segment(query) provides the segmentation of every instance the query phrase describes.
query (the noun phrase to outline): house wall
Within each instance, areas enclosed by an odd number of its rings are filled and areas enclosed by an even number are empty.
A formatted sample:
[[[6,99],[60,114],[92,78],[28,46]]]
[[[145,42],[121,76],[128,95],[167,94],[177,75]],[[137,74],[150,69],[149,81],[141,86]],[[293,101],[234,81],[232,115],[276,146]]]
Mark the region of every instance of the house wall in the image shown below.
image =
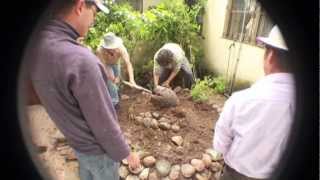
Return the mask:
[[[143,0],[143,11],[145,11],[149,8],[147,7],[153,6],[159,4],[161,0]]]
[[[235,43],[234,47],[229,54],[228,48],[234,41],[225,39],[222,37],[223,33],[225,14],[228,0],[208,0],[204,17],[203,35],[205,36],[205,60],[210,70],[214,72],[222,75],[226,75],[227,71],[228,63],[228,57],[230,56],[228,75],[230,76],[234,70],[235,64],[240,47],[240,43]],[[239,59],[239,63],[237,73],[237,80],[242,80],[251,82],[254,82],[260,78],[264,75],[263,70],[263,63],[264,49],[260,47],[255,46],[246,44],[242,44]]]

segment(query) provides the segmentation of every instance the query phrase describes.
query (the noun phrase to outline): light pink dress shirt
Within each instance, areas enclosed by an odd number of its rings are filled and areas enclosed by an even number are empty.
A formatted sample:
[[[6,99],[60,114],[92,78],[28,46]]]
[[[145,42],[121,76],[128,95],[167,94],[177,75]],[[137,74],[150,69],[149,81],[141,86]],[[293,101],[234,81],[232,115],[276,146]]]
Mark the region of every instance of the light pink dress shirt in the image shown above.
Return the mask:
[[[225,162],[231,167],[240,173],[249,177],[256,178],[266,178],[270,177],[282,155],[287,143],[295,111],[295,89],[293,76],[288,73],[275,73],[264,77],[249,88],[235,93],[227,100],[219,119],[215,127],[214,141],[213,145],[215,150],[223,154]]]

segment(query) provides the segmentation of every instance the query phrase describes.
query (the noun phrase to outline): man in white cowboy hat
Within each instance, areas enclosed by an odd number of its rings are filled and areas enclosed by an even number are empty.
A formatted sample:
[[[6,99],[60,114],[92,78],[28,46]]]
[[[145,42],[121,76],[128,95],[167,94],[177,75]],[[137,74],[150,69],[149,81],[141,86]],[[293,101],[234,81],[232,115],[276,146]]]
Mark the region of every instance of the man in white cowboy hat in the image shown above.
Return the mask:
[[[268,37],[258,37],[257,40],[265,44],[266,48],[264,58],[264,67],[265,76],[260,80],[247,89],[234,93],[226,102],[222,112],[216,124],[213,143],[214,149],[219,152],[224,156],[225,166],[221,180],[269,179],[276,169],[286,147],[295,111],[295,88],[293,75],[291,74],[292,66],[287,56],[288,49],[278,27],[274,26]]]
[[[138,86],[135,81],[134,78],[133,67],[130,61],[130,58],[126,48],[125,47],[122,39],[111,32],[109,32],[104,36],[104,40],[102,45],[98,48],[97,53],[96,53],[105,66],[107,74],[109,80],[107,83],[108,89],[113,103],[117,110],[119,107],[119,92],[118,94],[119,89],[117,84],[120,82],[120,72],[121,68],[120,67],[120,63],[119,59],[123,59],[125,62],[127,70],[129,77],[129,82],[134,86]]]
[[[135,153],[131,152],[119,125],[117,115],[108,92],[106,84],[107,80],[103,65],[99,59],[88,49],[80,45],[76,40],[80,37],[84,37],[93,23],[98,10],[108,12],[107,8],[103,6],[102,1],[98,0],[54,0],[50,10],[54,15],[44,22],[43,22],[32,38],[25,52],[24,61],[31,65],[29,72],[35,92],[37,96],[51,118],[66,138],[70,146],[74,149],[79,165],[79,174],[81,180],[119,180],[118,170],[120,160],[127,159],[130,168],[133,169],[140,167],[140,161],[139,156]]]

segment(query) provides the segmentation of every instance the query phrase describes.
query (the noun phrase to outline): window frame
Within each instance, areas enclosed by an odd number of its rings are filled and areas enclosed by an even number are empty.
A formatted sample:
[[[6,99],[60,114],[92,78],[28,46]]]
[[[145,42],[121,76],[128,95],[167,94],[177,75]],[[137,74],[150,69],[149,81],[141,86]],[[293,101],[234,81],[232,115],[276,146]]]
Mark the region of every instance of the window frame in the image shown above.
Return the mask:
[[[261,44],[256,42],[256,38],[258,34],[259,28],[259,24],[260,26],[267,21],[267,18],[263,18],[268,16],[268,15],[265,10],[261,7],[261,4],[257,1],[259,0],[255,0],[256,2],[255,9],[252,15],[253,16],[252,31],[247,41],[245,37],[244,36],[241,42],[242,43],[263,48],[265,47]],[[240,37],[235,38],[231,37],[230,32],[229,33],[231,25],[232,21],[231,22],[232,14],[232,8],[234,1],[238,1],[236,0],[228,0],[227,6],[226,9],[224,24],[222,38],[233,41],[240,42]]]

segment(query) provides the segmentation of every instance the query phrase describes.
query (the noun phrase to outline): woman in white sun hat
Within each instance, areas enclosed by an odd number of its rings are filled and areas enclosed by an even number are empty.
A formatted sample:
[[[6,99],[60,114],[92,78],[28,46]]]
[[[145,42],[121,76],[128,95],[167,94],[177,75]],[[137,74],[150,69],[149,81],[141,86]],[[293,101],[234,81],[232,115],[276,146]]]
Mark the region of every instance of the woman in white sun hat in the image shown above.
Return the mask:
[[[265,76],[253,84],[250,88],[233,93],[231,97],[226,102],[222,112],[215,126],[213,146],[215,150],[222,154],[225,162],[225,166],[220,180],[256,180],[269,179],[276,170],[285,150],[293,121],[295,110],[295,88],[293,75],[291,72],[292,65],[287,55],[288,49],[278,27],[274,26],[268,37],[259,37],[256,39],[266,45],[265,55],[263,61],[263,67]]]
[[[121,71],[120,63],[120,59],[123,59],[125,62],[127,70],[129,77],[129,82],[135,86],[137,86],[135,81],[134,78],[133,67],[130,61],[130,57],[127,51],[127,50],[123,44],[123,40],[122,39],[111,32],[109,32],[104,36],[103,43],[98,49],[96,54],[105,66],[107,74],[109,80],[107,84],[110,95],[112,99],[112,102],[116,109],[120,108],[119,107],[119,92],[118,94],[119,89],[118,85],[120,81],[120,75]]]

